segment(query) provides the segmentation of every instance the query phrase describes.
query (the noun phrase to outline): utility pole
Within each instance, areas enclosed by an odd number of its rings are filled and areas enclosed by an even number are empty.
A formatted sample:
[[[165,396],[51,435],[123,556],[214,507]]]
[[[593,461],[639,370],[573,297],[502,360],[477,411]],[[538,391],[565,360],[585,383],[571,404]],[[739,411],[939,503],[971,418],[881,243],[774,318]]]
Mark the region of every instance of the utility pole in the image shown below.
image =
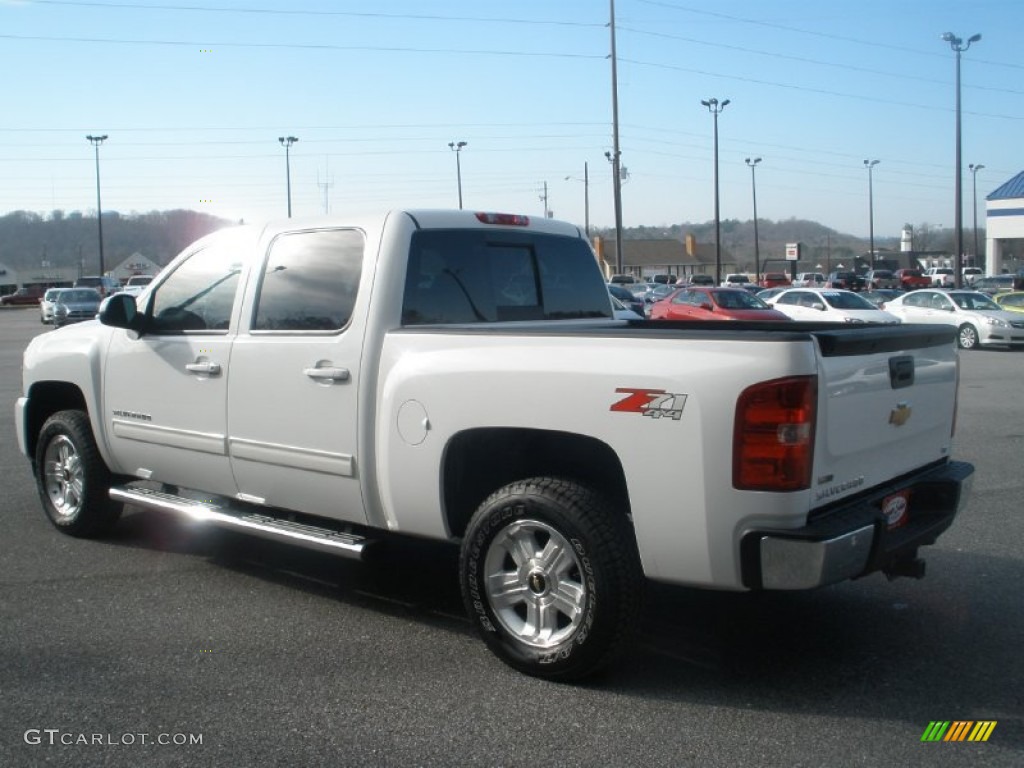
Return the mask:
[[[333,180],[329,181],[326,180],[328,177],[325,169],[325,181],[321,182],[320,180],[319,169],[317,175],[317,184],[321,191],[323,199],[323,212],[326,216],[330,211],[329,204],[329,188],[334,186]]]
[[[108,137],[108,135],[97,136],[87,135],[87,140],[94,146],[95,152],[96,183],[97,199],[97,213],[98,229],[99,251],[99,273],[102,277],[105,273],[103,233],[102,228],[102,217],[100,183],[99,147]]]
[[[756,184],[755,171],[758,164],[763,161],[760,156],[755,158],[746,158],[745,163],[750,167],[752,182],[753,212],[754,229],[755,261],[755,282],[760,282],[759,236],[758,227]]]
[[[468,143],[464,141],[453,142],[448,143],[449,148],[455,153],[457,165],[457,175],[458,197],[459,210],[463,210],[463,201],[461,175],[461,162],[460,160],[461,152]]]
[[[714,128],[714,202],[715,224],[716,285],[721,285],[721,264],[720,209],[719,171],[718,116],[730,102],[729,98],[720,102],[716,97],[706,100],[701,100],[701,104],[705,106],[713,116]]]
[[[287,196],[287,212],[288,218],[292,218],[291,186],[290,188],[290,148],[294,143],[298,141],[298,137],[288,136],[286,137],[279,137],[279,141],[286,150],[286,174]]]
[[[962,288],[962,259],[963,249],[962,204],[962,168],[961,151],[962,147],[961,126],[961,54],[970,48],[971,44],[981,40],[981,34],[972,35],[966,42],[952,33],[948,32],[942,35],[942,40],[949,43],[952,50],[956,53],[955,88],[956,92],[955,109],[955,221],[955,263],[954,288]]]
[[[873,167],[877,165],[880,161],[876,159],[865,159],[863,162],[868,171],[869,191],[869,238],[870,258],[873,269],[876,258],[874,242],[873,211]]]
[[[544,217],[545,219],[550,217],[550,212],[548,204],[548,186],[546,180],[543,183],[543,189],[542,193],[539,198],[543,202],[544,210]]]
[[[611,153],[605,153],[613,167],[613,183],[616,249],[616,274],[623,274],[623,248],[621,182],[620,169],[621,152],[619,138],[619,127],[617,85],[617,64],[616,41],[615,10],[614,0],[610,0],[610,50],[612,89],[613,149]]]

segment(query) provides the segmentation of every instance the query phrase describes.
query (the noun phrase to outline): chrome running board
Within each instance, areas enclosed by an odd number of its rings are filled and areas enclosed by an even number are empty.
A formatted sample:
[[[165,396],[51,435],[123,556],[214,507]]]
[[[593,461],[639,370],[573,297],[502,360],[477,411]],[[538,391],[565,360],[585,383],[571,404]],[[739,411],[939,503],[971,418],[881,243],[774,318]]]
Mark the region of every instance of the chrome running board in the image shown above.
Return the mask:
[[[204,501],[146,488],[122,486],[110,488],[110,499],[145,508],[174,513],[192,520],[252,534],[258,536],[357,559],[362,558],[365,548],[374,541],[347,531],[302,523],[249,510],[226,499]]]

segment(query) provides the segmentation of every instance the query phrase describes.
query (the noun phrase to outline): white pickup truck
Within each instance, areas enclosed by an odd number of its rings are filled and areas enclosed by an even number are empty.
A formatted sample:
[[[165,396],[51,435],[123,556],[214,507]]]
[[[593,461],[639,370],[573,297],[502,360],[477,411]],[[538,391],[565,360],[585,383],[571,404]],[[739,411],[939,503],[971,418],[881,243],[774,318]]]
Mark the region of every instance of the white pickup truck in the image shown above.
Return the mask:
[[[932,267],[925,270],[924,274],[931,282],[932,287],[953,287],[955,283],[955,274],[953,268],[943,267]]]
[[[807,589],[876,572],[921,577],[919,551],[949,527],[966,497],[973,466],[951,460],[958,371],[954,332],[941,326],[841,327],[814,324],[621,322],[613,320],[608,292],[587,240],[576,226],[541,218],[457,211],[396,211],[359,221],[333,218],[224,229],[187,248],[139,296],[113,295],[96,320],[36,337],[24,353],[23,394],[16,403],[17,438],[35,473],[44,510],[57,529],[74,536],[99,536],[115,523],[125,503],[356,557],[397,534],[461,542],[460,578],[467,611],[492,651],[519,671],[555,679],[581,679],[609,662],[635,626],[645,579],[731,591]]]

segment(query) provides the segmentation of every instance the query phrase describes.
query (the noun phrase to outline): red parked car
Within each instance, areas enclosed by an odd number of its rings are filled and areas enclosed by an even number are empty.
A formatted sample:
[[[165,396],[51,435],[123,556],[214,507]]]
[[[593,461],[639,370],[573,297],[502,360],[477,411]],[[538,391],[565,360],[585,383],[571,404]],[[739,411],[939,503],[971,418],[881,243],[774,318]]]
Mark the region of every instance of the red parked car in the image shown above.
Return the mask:
[[[41,287],[24,287],[11,294],[0,297],[0,304],[11,306],[39,305],[45,290]]]
[[[762,288],[788,287],[792,285],[791,281],[788,276],[783,273],[765,273],[760,282]]]
[[[690,286],[679,289],[653,305],[650,316],[652,320],[731,320],[781,322],[790,322],[790,318],[781,312],[772,308],[763,301],[744,289]]]
[[[900,288],[904,290],[912,290],[920,288],[926,288],[931,286],[931,279],[923,274],[922,270],[916,269],[900,269],[895,271],[894,275],[899,279]]]

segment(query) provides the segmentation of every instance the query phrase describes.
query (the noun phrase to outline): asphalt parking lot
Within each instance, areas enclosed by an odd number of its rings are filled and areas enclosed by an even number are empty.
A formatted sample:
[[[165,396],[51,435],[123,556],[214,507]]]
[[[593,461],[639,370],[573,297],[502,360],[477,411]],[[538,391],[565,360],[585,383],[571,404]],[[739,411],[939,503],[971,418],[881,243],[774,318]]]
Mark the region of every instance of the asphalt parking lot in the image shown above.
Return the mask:
[[[54,531],[41,512],[27,461],[16,450],[11,413],[20,389],[20,351],[43,327],[35,309],[0,311],[0,409],[3,413],[0,563],[0,766],[64,765],[657,766],[1019,766],[1024,764],[1024,562],[1022,526],[1024,431],[1024,351],[979,350],[963,354],[956,456],[977,465],[970,506],[938,544],[922,552],[929,565],[926,579],[889,582],[880,575],[808,593],[742,595],[652,586],[634,650],[602,679],[584,686],[551,684],[519,675],[498,662],[477,639],[459,600],[454,547],[413,543],[392,546],[373,563],[357,563],[230,535],[208,536],[155,513],[128,511],[113,536],[101,541],[73,540]],[[997,721],[986,743],[921,743],[922,732],[933,721]]]

